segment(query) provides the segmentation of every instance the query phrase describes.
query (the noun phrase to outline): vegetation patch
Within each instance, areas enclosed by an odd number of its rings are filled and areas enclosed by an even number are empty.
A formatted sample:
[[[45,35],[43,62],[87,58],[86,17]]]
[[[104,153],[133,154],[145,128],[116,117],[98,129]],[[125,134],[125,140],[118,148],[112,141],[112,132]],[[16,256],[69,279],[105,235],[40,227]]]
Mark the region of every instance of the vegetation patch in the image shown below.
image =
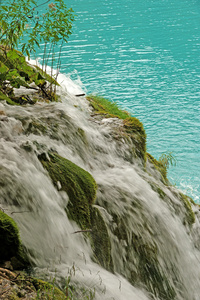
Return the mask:
[[[142,238],[134,236],[135,242],[133,245],[134,249],[139,255],[138,275],[141,279],[141,281],[145,283],[149,291],[153,293],[157,297],[161,299],[166,299],[171,300],[176,299],[176,293],[169,280],[160,267],[159,262],[157,256],[157,246],[143,243]],[[151,281],[148,279],[151,278]]]
[[[166,200],[167,195],[165,193],[159,186],[154,183],[150,183],[152,189],[158,194],[160,198],[164,200],[165,198]]]
[[[13,105],[19,105],[19,104],[15,102],[4,93],[0,90],[0,101],[5,100],[8,104]]]
[[[112,102],[109,100],[100,96],[99,96],[90,95],[86,97],[87,99],[90,103],[93,108],[95,113],[97,114],[101,114],[108,118],[112,117],[116,117],[121,119],[125,119],[131,116],[130,115],[128,112],[119,109],[119,108],[116,103]]]
[[[0,268],[0,280],[1,284],[0,295],[1,299],[10,300],[30,299],[35,300],[66,300],[68,299],[64,293],[56,287],[54,283],[52,284],[39,279],[34,278],[29,276],[23,272],[18,272],[18,273],[10,271],[6,269]]]
[[[74,20],[74,13],[71,7],[69,10],[63,0],[54,0],[54,3],[47,3],[50,1],[45,1],[39,4],[34,0],[25,1],[21,0],[15,1],[7,0],[5,5],[0,5],[0,83],[0,90],[13,101],[15,101],[12,97],[13,88],[18,88],[21,86],[28,88],[34,88],[29,84],[34,82],[36,88],[42,95],[42,97],[50,101],[57,101],[56,90],[57,83],[56,81],[59,71],[53,80],[53,71],[54,67],[59,70],[61,66],[61,50],[63,46],[67,41],[72,32],[72,23]],[[25,62],[24,52],[29,59],[32,53],[36,52],[36,48],[40,47],[43,44],[43,48],[42,71],[39,67],[34,68]],[[46,72],[47,66],[50,62],[51,68],[51,77]],[[59,50],[59,54],[57,59],[55,59],[55,50],[58,43]],[[25,104],[28,102],[20,101],[25,99],[18,99],[17,103],[21,104]],[[22,50],[22,53],[16,50],[18,48]],[[40,12],[36,9],[41,6]],[[53,64],[57,61],[56,68]],[[26,35],[26,42],[23,40]],[[23,95],[26,100],[30,100]],[[29,101],[28,104],[34,104]],[[10,105],[10,102],[6,100]]]
[[[128,280],[135,286],[142,286],[146,285],[147,290],[154,295],[160,299],[171,300],[176,299],[176,294],[174,289],[159,263],[158,254],[159,250],[154,242],[151,238],[145,240],[145,234],[136,232],[134,226],[130,236],[129,228],[127,228],[126,220],[120,216],[113,215],[113,219],[116,225],[115,229],[113,233],[119,239],[119,243],[123,243],[126,244],[126,257],[125,262],[126,274],[128,274]]]
[[[45,169],[47,170],[55,186],[58,186],[58,181],[61,186],[61,190],[64,190],[68,195],[70,200],[67,206],[67,212],[70,218],[77,222],[82,229],[86,229],[91,228],[90,207],[95,201],[97,187],[94,179],[89,173],[70,161],[60,156],[56,153],[49,153],[50,160],[46,159],[43,155],[39,157],[40,160]]]
[[[62,300],[66,299],[66,297],[64,293],[60,290],[53,284],[49,283],[39,279],[33,278],[29,278],[30,282],[36,290],[37,292],[37,298],[35,299],[55,300]]]
[[[1,244],[0,251],[0,261],[2,262],[7,260],[11,260],[11,258],[15,257],[20,260],[24,262],[22,247],[21,243],[18,229],[16,224],[13,219],[6,214],[2,211],[0,209],[0,246]]]
[[[29,104],[33,104],[36,102],[27,95],[15,96],[13,88],[19,89],[21,87],[34,90],[40,98],[49,101],[57,101],[57,98],[53,92],[48,89],[48,85],[51,86],[52,84],[57,85],[59,84],[50,76],[43,71],[38,67],[30,66],[26,61],[24,55],[20,52],[14,49],[6,49],[2,46],[0,46],[0,93],[0,100],[5,100],[9,104],[23,105],[28,103]]]
[[[108,270],[113,270],[113,264],[111,254],[111,248],[110,239],[108,233],[107,227],[103,218],[98,208],[96,207],[91,207],[91,221],[92,229],[91,233],[92,241],[92,246],[94,254],[94,257],[98,264],[99,264],[103,267]]]
[[[161,175],[161,179],[164,184],[168,184],[169,183],[167,177],[167,166],[160,161],[156,160],[151,154],[147,153],[146,152],[146,156],[149,161],[155,168],[160,174]]]
[[[135,146],[135,149],[136,157],[139,157],[144,163],[146,160],[146,134],[142,124],[137,118],[133,117],[129,117],[123,120],[124,127],[126,132],[133,142]]]
[[[179,193],[179,198],[183,204],[186,210],[186,215],[185,222],[186,222],[190,225],[192,225],[195,221],[195,215],[192,209],[191,203],[194,203],[192,199],[189,197],[181,193]]]
[[[96,96],[90,95],[86,97],[90,104],[93,108],[95,114],[102,115],[103,117],[110,118],[118,118],[123,120],[123,127],[121,133],[120,131],[121,137],[125,138],[130,139],[134,146],[134,148],[132,152],[135,153],[135,156],[140,158],[144,162],[145,162],[146,156],[146,134],[143,125],[137,118],[132,116],[127,112],[119,108],[116,103],[114,103],[100,96]]]
[[[169,196],[155,183],[148,182],[150,184],[152,189],[159,195],[159,197],[167,203],[170,209],[172,208],[172,211],[176,213],[175,214],[179,216],[185,226],[186,224],[190,226],[195,222],[195,214],[192,208],[192,204],[197,205],[193,200],[193,199],[177,190],[175,190],[169,186],[168,188],[170,192],[172,192],[176,198],[180,201],[179,203],[173,201],[173,199]],[[181,206],[180,207],[180,202],[181,202]]]
[[[96,190],[97,186],[95,181],[89,173],[70,161],[60,156],[56,153],[49,153],[50,160],[47,159],[45,155],[38,156],[43,166],[48,172],[55,186],[58,187],[58,181],[60,185],[60,190],[64,190],[69,196],[69,202],[66,209],[68,216],[78,224],[83,231],[89,229],[87,236],[90,240],[94,255],[94,260],[107,269],[112,270],[111,247],[107,228],[103,218],[98,208],[92,205],[94,203],[96,196]]]

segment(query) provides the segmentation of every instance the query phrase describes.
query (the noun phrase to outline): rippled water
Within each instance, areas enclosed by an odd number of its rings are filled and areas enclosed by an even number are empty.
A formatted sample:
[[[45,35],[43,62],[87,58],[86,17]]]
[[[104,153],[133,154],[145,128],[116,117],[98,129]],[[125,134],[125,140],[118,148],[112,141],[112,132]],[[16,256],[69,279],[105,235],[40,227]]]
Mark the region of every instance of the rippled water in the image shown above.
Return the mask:
[[[200,108],[199,99],[200,93],[199,89],[200,69],[199,56],[200,34],[200,2],[196,0],[142,0],[138,1],[134,0],[70,0],[67,4],[73,8],[77,15],[73,33],[68,44],[62,48],[62,67],[61,72],[71,73],[71,78],[75,79],[80,78],[88,92],[99,93],[115,101],[124,109],[128,110],[142,121],[146,130],[148,138],[148,151],[158,159],[163,152],[172,151],[177,160],[177,167],[170,167],[169,174],[170,180],[190,195],[198,202],[200,190],[200,162],[199,158],[200,146],[200,126],[199,122]]]

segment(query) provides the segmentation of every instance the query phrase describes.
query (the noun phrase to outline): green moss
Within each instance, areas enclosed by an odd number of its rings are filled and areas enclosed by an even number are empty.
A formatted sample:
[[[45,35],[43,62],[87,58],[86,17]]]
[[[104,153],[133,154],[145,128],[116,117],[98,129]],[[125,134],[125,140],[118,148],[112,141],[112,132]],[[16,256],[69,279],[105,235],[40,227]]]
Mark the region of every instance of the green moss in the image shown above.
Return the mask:
[[[186,195],[188,202],[189,200],[190,205],[192,204],[195,205],[199,205],[196,203],[195,202],[191,197],[187,195],[187,197]]]
[[[132,116],[127,112],[120,109],[117,105],[117,104],[110,101],[109,100],[99,96],[88,95],[87,99],[93,108],[95,113],[110,118],[118,118],[123,120],[123,129],[117,134],[122,136],[120,137],[132,139],[131,140],[135,148],[130,151],[136,156],[134,157],[139,157],[144,163],[146,159],[146,134],[142,123],[136,118]]]
[[[151,241],[147,241],[149,242],[144,241],[142,236],[133,233],[132,238],[132,243],[127,250],[127,261],[130,261],[129,254],[134,255],[135,259],[137,256],[137,265],[135,273],[132,268],[130,281],[135,285],[140,285],[140,281],[147,286],[148,291],[160,299],[171,300],[176,300],[176,293],[173,287],[165,274],[160,266],[158,258],[158,250],[156,245]],[[149,280],[151,277],[151,281]]]
[[[98,96],[90,95],[86,97],[94,109],[95,113],[105,115],[103,116],[110,117],[117,117],[121,119],[124,119],[131,116],[130,115],[128,112],[120,110],[117,105],[116,103],[112,102],[111,101],[100,96]]]
[[[124,267],[127,278],[134,286],[140,286],[144,287],[157,298],[161,299],[170,300],[176,300],[176,294],[174,289],[164,270],[160,264],[158,259],[159,255],[159,249],[151,238],[151,234],[149,231],[149,239],[144,232],[148,231],[148,228],[144,228],[145,224],[140,228],[142,229],[138,231],[138,228],[133,226],[131,230],[126,223],[126,216],[122,216],[114,214],[112,214],[114,224],[113,231],[114,236],[118,238],[118,243],[125,245],[123,254],[124,260]]]
[[[184,205],[184,206],[186,210],[186,219],[185,221],[190,225],[192,225],[195,221],[195,215],[192,209],[191,203],[193,203],[193,200],[189,197],[181,193],[179,193],[180,199]]]
[[[195,215],[192,209],[191,203],[192,204],[194,204],[194,201],[189,197],[181,193],[176,193],[176,197],[178,197],[183,204],[185,209],[185,218],[184,223],[191,225],[195,222]],[[163,183],[168,185],[169,183],[168,179],[167,178],[167,168],[165,163],[164,165],[161,161],[157,161],[153,156],[148,153],[147,152],[147,157],[152,164],[154,165],[155,169],[159,171],[161,175],[162,181]],[[154,190],[158,193],[161,198],[162,199],[163,199],[167,196],[166,195],[158,186],[155,186],[151,185],[153,190]]]
[[[152,163],[153,164],[156,170],[158,170],[161,175],[161,176],[163,183],[167,184],[169,183],[167,177],[167,167],[160,162],[155,159],[151,154],[147,153],[146,154],[147,159],[151,162],[149,163]]]
[[[77,135],[80,139],[81,137],[81,141],[86,145],[84,146],[88,146],[88,142],[87,137],[84,130],[80,128],[78,128],[77,131]]]
[[[180,204],[177,204],[174,202],[172,200],[157,184],[153,183],[148,183],[150,184],[152,189],[158,194],[160,198],[164,200],[168,204],[170,208],[173,208],[173,212],[175,212],[183,221],[183,225],[187,224],[191,226],[195,221],[195,214],[193,211],[191,204],[192,204],[196,205],[193,200],[190,197],[183,194],[177,190],[175,191],[170,189],[170,190],[175,196],[175,197],[179,199],[183,205],[185,209],[185,211],[182,210],[182,207],[180,207]]]
[[[111,255],[111,246],[109,237],[107,227],[103,218],[98,208],[96,207],[91,207],[91,212],[90,210],[91,217],[92,233],[91,231],[92,242],[92,246],[95,258],[96,261],[103,267],[108,270],[113,270],[113,265]]]
[[[46,134],[48,130],[48,128],[41,123],[39,122],[34,121],[30,123],[29,124],[29,125],[27,129],[26,130],[26,134],[28,134],[32,133],[37,135]]]
[[[66,300],[66,295],[59,289],[54,285],[54,279],[52,284],[36,278],[27,275],[26,273],[22,272],[14,273],[16,272],[11,272],[5,269],[1,269],[0,274],[0,281],[2,277],[6,283],[7,288],[6,293],[1,295],[2,299],[13,300],[27,299],[38,300]]]
[[[108,233],[106,225],[100,212],[96,207],[92,206],[96,196],[96,184],[93,178],[89,173],[70,161],[62,157],[55,153],[49,153],[50,160],[47,160],[45,155],[41,155],[39,158],[43,166],[48,172],[55,186],[59,182],[61,186],[61,190],[63,190],[69,195],[69,202],[67,206],[67,215],[73,220],[83,229],[91,229],[91,232],[86,235],[89,237],[94,254],[94,260],[98,262],[102,266],[107,269],[112,270],[113,268],[111,256],[111,247]]]
[[[174,289],[171,285],[170,282],[167,277],[159,268],[159,263],[155,254],[155,249],[152,248],[152,249],[147,246],[149,245],[141,245],[143,246],[138,249],[140,252],[140,259],[139,268],[141,273],[140,275],[142,279],[143,282],[145,282],[148,289],[151,292],[156,296],[161,299],[175,300],[176,298],[176,293]],[[148,279],[151,278],[151,281]]]
[[[0,260],[3,261],[11,259],[11,257],[16,256],[20,254],[21,244],[20,240],[19,233],[17,226],[13,219],[0,210],[0,246],[1,244],[0,251]]]
[[[58,300],[62,300],[66,299],[66,297],[64,293],[52,284],[49,283],[39,279],[34,278],[30,278],[30,282],[32,283],[36,290],[37,291],[39,291],[38,295],[36,299],[40,299],[51,300],[55,299]]]
[[[159,196],[161,199],[165,199],[166,195],[164,191],[159,187],[157,186],[155,190],[159,195]]]
[[[14,290],[12,294],[8,295],[7,300],[19,300],[21,298],[21,294],[19,297],[15,291]]]
[[[36,102],[36,100],[31,100],[28,95],[21,96],[17,97],[13,95],[10,95],[9,98],[6,94],[6,92],[4,93],[0,91],[0,101],[2,100],[6,100],[7,103],[11,105],[18,105],[31,104],[35,104]]]
[[[136,156],[140,158],[145,162],[146,160],[146,134],[143,125],[137,118],[133,117],[129,117],[125,119],[124,120],[123,122],[125,130],[133,142],[135,146],[135,150]]]
[[[44,156],[40,156],[39,158],[41,162],[44,167],[48,172],[55,186],[57,186],[57,182],[60,182],[61,186],[61,190],[64,190],[68,195],[70,200],[68,205],[67,210],[69,217],[75,221],[80,225],[82,229],[86,229],[91,227],[90,210],[90,206],[94,202],[96,195],[96,184],[93,178],[89,173],[70,161],[62,157],[55,153],[49,153],[50,160],[45,160]]]

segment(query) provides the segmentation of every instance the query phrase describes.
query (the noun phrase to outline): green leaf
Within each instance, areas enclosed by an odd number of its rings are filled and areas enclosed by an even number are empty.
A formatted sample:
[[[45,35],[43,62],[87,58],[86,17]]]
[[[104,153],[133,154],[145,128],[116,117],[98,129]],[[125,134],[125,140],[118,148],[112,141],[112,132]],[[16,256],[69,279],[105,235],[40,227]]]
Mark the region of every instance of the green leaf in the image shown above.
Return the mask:
[[[0,74],[5,73],[7,73],[9,69],[7,66],[0,61]]]
[[[10,81],[10,83],[12,86],[12,87],[16,88],[20,88],[20,86],[23,86],[28,88],[29,86],[26,82],[24,78],[19,76],[14,78]]]
[[[25,51],[28,57],[30,58],[30,53],[27,48],[26,50],[25,48]]]
[[[14,60],[19,57],[19,55],[15,50],[11,50],[7,53],[7,57],[13,60]]]
[[[35,79],[35,83],[38,87],[39,85],[43,86],[44,85],[46,81],[43,79],[37,79],[36,81]]]

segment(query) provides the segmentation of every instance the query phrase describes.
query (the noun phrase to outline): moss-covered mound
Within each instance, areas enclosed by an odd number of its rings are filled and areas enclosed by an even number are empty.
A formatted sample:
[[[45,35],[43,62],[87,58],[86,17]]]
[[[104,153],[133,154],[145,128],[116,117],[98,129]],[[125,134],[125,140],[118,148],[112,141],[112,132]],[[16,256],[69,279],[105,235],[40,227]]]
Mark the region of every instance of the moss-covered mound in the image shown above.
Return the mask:
[[[137,118],[133,117],[129,117],[123,120],[125,131],[131,139],[133,142],[135,146],[134,148],[136,157],[139,157],[144,163],[146,159],[146,134],[142,124]]]
[[[146,157],[147,159],[150,163],[155,169],[156,170],[157,170],[160,175],[160,177],[161,181],[165,184],[168,184],[169,182],[167,178],[167,167],[163,164],[154,158],[151,154],[147,153],[146,152]]]
[[[0,257],[0,261],[10,260],[13,256],[18,256],[20,253],[21,244],[20,240],[19,233],[17,226],[13,219],[0,210]]]
[[[92,205],[95,201],[97,185],[94,179],[89,173],[70,161],[60,156],[56,153],[49,153],[50,160],[44,155],[38,156],[43,166],[48,172],[53,182],[56,187],[60,186],[60,190],[66,192],[69,197],[69,202],[66,209],[68,216],[80,226],[82,230],[90,229],[90,232],[86,235],[89,237],[94,254],[94,260],[106,269],[113,270],[111,255],[111,246],[106,225],[98,208]]]
[[[44,72],[38,67],[34,67],[27,63],[24,55],[20,52],[14,49],[10,50],[5,48],[4,46],[0,46],[0,100],[6,100],[7,104],[15,105],[34,104],[38,99],[51,100],[55,101],[56,97],[52,89],[48,90],[47,87],[47,80],[51,88],[54,84],[54,86],[58,84],[53,78]],[[20,87],[35,90],[34,97],[31,97],[26,93],[18,95],[18,96],[14,94],[13,88],[19,89]]]
[[[179,192],[177,195],[178,199],[179,198],[183,205],[185,209],[185,213],[184,224],[192,225],[195,221],[195,216],[194,212],[192,208],[192,204],[194,204],[194,202],[189,196],[182,194],[184,193]]]
[[[130,151],[136,158],[139,157],[145,164],[146,154],[146,134],[143,125],[137,118],[132,116],[127,112],[119,108],[116,103],[114,103],[102,97],[90,95],[91,96],[87,96],[87,100],[88,100],[93,109],[95,114],[101,116],[108,118],[117,118],[123,120],[121,129],[117,129],[117,138],[125,139],[128,144],[132,143],[134,149],[130,149]]]
[[[88,97],[87,95],[87,99],[90,103],[94,110],[94,112],[95,114],[104,115],[104,117],[108,117],[108,118],[112,117],[116,118],[115,117],[122,119],[125,119],[131,116],[130,115],[128,112],[127,112],[120,109],[115,102],[111,102],[111,101],[101,96],[89,95]]]
[[[61,190],[64,190],[68,195],[70,200],[67,207],[67,210],[69,217],[78,223],[82,229],[87,229],[91,227],[90,210],[90,205],[94,202],[96,195],[96,184],[93,178],[89,173],[70,161],[62,157],[55,153],[49,153],[50,160],[46,159],[43,155],[39,157],[40,160],[45,169],[47,170],[55,186],[58,186],[58,181],[61,186]]]
[[[39,279],[33,278],[29,278],[30,283],[31,283],[37,292],[37,295],[39,295],[39,297],[37,296],[39,299],[43,299],[54,300],[52,299],[62,300],[66,299],[66,297],[64,293],[56,287],[53,285],[49,283]]]

